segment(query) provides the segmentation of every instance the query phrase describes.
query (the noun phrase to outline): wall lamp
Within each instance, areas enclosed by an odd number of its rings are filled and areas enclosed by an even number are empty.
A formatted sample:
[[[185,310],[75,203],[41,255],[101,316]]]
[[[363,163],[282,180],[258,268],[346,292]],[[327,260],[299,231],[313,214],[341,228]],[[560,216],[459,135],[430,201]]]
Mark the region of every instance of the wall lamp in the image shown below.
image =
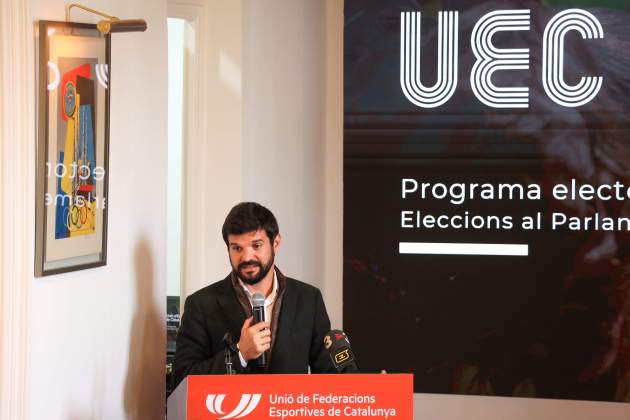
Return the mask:
[[[71,3],[66,5],[66,22],[70,22],[70,15],[71,9],[75,7],[99,16],[106,18],[97,23],[97,28],[104,36],[111,33],[130,32],[144,32],[147,28],[147,22],[143,19],[128,19],[122,20],[115,16],[112,16],[91,8],[82,5],[77,3]]]

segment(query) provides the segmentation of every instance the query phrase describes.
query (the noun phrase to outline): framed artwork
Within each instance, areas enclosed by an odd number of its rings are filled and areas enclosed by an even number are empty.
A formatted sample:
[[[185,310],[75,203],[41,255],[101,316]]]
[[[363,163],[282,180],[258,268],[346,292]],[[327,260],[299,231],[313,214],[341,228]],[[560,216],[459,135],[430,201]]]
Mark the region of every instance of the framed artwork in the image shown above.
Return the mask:
[[[38,132],[36,174],[36,229],[35,273],[37,277],[106,265],[108,176],[110,48],[110,36],[101,34],[93,24],[40,21],[38,27],[39,38],[38,53],[39,58],[38,89]]]

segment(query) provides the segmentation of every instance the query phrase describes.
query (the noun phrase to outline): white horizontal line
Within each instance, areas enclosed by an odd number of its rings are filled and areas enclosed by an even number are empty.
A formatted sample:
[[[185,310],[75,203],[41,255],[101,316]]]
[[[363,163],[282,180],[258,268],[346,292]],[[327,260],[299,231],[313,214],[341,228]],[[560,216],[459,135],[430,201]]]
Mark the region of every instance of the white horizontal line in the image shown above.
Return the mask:
[[[399,254],[421,254],[444,255],[479,255],[502,256],[529,256],[529,246],[526,244],[500,244],[478,243],[440,243],[418,242],[399,242]]]

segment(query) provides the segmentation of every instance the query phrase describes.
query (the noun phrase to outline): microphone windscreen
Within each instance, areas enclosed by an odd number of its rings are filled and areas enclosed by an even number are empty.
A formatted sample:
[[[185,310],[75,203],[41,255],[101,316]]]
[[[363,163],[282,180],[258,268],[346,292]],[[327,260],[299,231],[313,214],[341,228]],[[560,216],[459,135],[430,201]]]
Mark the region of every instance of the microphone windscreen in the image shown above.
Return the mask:
[[[329,353],[332,362],[338,372],[345,373],[351,373],[358,372],[358,367],[353,353],[350,347],[350,343],[345,333],[340,330],[332,330],[324,336],[324,347]]]
[[[265,303],[265,298],[263,294],[258,292],[254,294],[252,298],[252,306],[255,307],[264,307]]]

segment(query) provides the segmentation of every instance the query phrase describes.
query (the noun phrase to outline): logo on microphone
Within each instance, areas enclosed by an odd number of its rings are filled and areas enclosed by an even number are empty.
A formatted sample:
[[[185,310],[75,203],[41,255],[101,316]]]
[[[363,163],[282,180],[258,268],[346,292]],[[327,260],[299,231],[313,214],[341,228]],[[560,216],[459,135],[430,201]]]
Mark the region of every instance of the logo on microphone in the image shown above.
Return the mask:
[[[334,355],[335,361],[335,363],[340,364],[350,359],[350,355],[349,350],[350,349],[346,348],[341,351],[337,353]]]
[[[325,349],[329,350],[332,345],[332,341],[329,335],[326,335],[324,341]]]
[[[206,401],[206,406],[213,415],[224,415],[218,418],[219,420],[244,417],[251,413],[258,405],[262,397],[262,394],[242,394],[241,398],[237,406],[229,413],[226,416],[222,408],[223,401],[227,394],[208,394]]]

